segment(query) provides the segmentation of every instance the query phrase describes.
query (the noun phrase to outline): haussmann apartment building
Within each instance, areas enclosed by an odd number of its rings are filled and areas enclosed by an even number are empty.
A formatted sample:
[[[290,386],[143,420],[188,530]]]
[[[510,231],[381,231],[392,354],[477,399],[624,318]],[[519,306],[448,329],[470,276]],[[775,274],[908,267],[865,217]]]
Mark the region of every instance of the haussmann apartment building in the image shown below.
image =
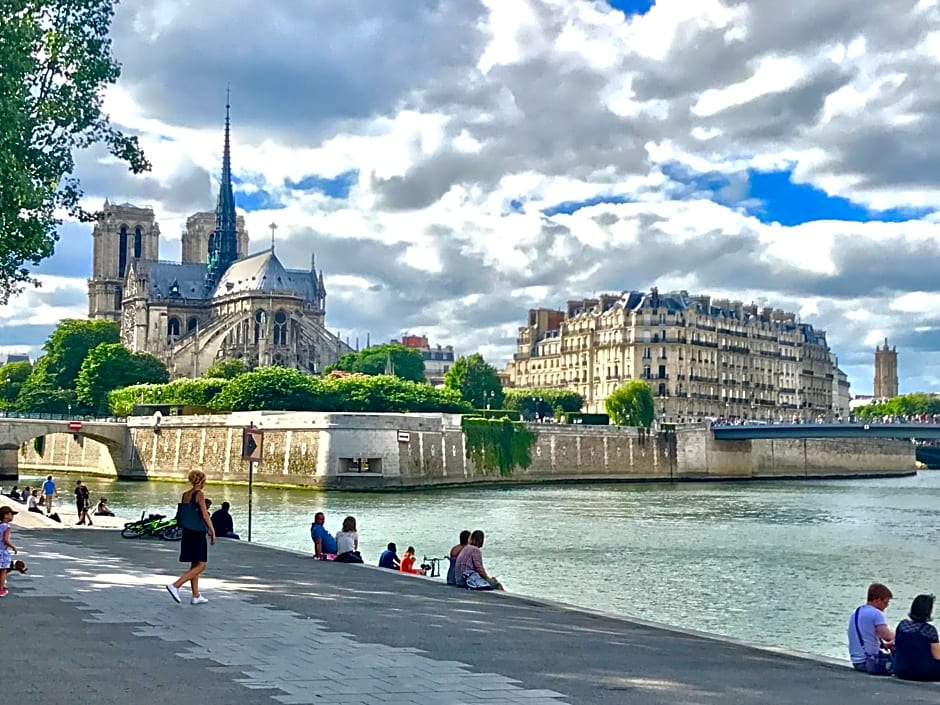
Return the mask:
[[[630,379],[643,379],[650,385],[660,421],[688,422],[718,417],[735,420],[794,421],[832,420],[841,414],[833,399],[836,381],[845,378],[828,346],[824,332],[800,321],[795,313],[680,291],[661,294],[655,287],[647,293],[633,291],[568,302],[565,310],[530,309],[526,326],[519,328],[516,352],[505,373],[512,386],[574,389],[585,398],[585,411],[603,413],[607,396]]]

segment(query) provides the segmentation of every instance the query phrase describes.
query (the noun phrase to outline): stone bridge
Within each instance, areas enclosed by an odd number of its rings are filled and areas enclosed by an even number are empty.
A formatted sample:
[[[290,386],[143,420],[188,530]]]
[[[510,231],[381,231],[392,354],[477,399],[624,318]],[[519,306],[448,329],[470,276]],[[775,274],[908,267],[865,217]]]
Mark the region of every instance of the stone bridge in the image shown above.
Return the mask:
[[[907,423],[887,424],[844,423],[837,424],[757,424],[713,426],[712,431],[716,440],[828,439],[919,439],[940,439],[940,424],[911,424]]]
[[[53,434],[71,434],[80,440],[86,438],[100,443],[107,449],[114,467],[115,474],[119,474],[123,468],[130,467],[132,450],[127,424],[122,421],[91,421],[60,419],[0,418],[0,479],[18,479],[18,455],[21,447],[37,438]]]

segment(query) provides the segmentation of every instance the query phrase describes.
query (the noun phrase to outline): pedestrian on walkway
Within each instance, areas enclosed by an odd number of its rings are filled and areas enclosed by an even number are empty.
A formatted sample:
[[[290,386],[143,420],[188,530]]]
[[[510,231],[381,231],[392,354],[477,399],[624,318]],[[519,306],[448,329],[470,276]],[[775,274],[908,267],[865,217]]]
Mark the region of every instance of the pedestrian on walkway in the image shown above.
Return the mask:
[[[206,505],[204,490],[207,478],[202,471],[193,471],[187,476],[192,488],[183,493],[179,504],[177,518],[182,528],[182,535],[179,562],[190,562],[190,568],[173,583],[167,585],[166,589],[177,603],[181,603],[180,589],[186,582],[190,583],[192,592],[191,605],[203,604],[209,601],[199,591],[199,577],[206,568],[208,558],[207,535],[209,544],[215,545],[216,535]]]
[[[81,480],[77,480],[74,492],[75,496],[77,514],[78,518],[77,525],[84,525],[87,520],[89,527],[93,525],[89,512],[90,498],[90,494],[88,489]]]
[[[57,494],[56,484],[53,480],[53,476],[49,475],[44,483],[42,487],[44,500],[44,505],[47,516],[52,513],[53,503],[53,499]]]
[[[7,574],[12,565],[12,555],[18,553],[17,549],[12,543],[10,539],[11,529],[11,523],[16,512],[9,506],[4,506],[0,508],[0,597],[5,597],[8,593],[6,586],[6,580]]]

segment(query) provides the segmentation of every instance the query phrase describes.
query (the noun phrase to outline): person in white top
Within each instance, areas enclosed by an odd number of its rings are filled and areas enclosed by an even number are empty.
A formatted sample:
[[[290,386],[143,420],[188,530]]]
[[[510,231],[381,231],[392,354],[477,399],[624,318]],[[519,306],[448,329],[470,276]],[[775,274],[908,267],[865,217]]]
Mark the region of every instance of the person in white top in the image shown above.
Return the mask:
[[[39,507],[39,503],[38,490],[33,490],[27,499],[27,509],[29,512],[42,513],[42,511]]]
[[[342,529],[336,536],[337,554],[334,560],[337,562],[354,563],[364,563],[363,559],[358,550],[358,536],[357,532],[356,519],[351,516],[347,516],[343,522]]]

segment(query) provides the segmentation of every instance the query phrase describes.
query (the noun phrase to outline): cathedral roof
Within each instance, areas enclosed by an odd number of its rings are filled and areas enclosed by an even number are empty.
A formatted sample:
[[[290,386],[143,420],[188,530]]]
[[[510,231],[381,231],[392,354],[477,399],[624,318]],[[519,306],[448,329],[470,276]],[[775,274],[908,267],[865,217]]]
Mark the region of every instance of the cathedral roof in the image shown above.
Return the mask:
[[[147,293],[150,299],[165,298],[203,299],[206,273],[206,265],[198,263],[177,263],[173,262],[140,260],[137,264],[139,275],[145,278],[147,282]]]
[[[286,269],[271,249],[244,258],[235,262],[225,271],[216,288],[213,297],[219,297],[229,294],[245,292],[284,293],[298,294],[308,301],[315,301],[318,297],[318,289],[316,280],[310,272]]]

